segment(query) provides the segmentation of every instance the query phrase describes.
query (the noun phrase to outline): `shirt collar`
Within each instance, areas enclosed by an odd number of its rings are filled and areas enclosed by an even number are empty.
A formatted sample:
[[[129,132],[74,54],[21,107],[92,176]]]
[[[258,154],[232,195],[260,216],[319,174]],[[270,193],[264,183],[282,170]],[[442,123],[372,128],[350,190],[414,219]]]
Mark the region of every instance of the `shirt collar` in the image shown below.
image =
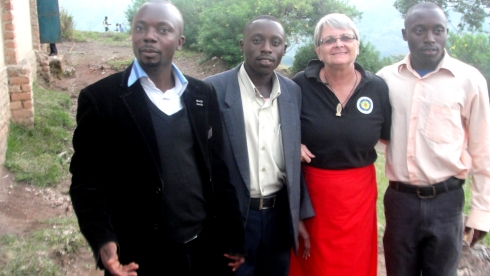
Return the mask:
[[[444,56],[435,69],[431,72],[427,74],[420,78],[426,78],[435,73],[436,73],[441,70],[446,70],[452,74],[454,76],[455,76],[458,69],[458,67],[454,65],[454,60],[447,52],[445,48],[444,51]],[[413,73],[414,75],[419,76],[413,68],[412,68],[410,60],[410,54],[411,56],[410,52],[405,58],[398,63],[398,70],[399,74],[403,69],[406,69]]]
[[[245,86],[246,88],[246,92],[252,99],[256,97],[259,98],[263,98],[263,97],[253,83],[249,77],[246,71],[243,63],[242,62],[238,75],[239,78]],[[272,76],[272,80],[273,84],[270,99],[273,100],[280,96],[281,93],[280,88],[279,82],[275,71],[274,71]]]
[[[182,73],[173,62],[172,64],[172,73],[175,79],[175,90],[179,96],[181,96],[187,87],[188,83],[188,81]],[[127,82],[128,87],[132,86],[133,84],[141,78],[147,78],[151,81],[148,76],[147,74],[141,66],[136,58],[135,57],[131,70],[131,72],[128,79],[128,84]]]
[[[320,76],[320,72],[324,66],[323,62],[317,59],[313,59],[311,60],[310,60],[307,66],[304,71],[305,77],[309,79],[312,78],[316,80],[321,83],[323,83]],[[361,82],[364,82],[371,81],[372,77],[372,75],[365,70],[361,65],[356,62],[354,64],[355,71],[356,70],[362,75],[362,79]]]

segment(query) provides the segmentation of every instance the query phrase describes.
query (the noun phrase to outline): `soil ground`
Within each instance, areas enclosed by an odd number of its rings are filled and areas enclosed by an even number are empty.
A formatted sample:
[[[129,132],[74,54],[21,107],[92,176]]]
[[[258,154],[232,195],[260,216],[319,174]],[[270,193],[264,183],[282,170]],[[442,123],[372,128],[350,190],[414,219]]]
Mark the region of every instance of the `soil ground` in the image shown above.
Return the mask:
[[[42,189],[36,188],[24,183],[15,183],[13,173],[0,166],[0,235],[11,234],[23,235],[47,226],[41,222],[49,218],[72,215],[71,203],[67,193],[70,182],[68,180],[61,183],[56,188]],[[108,66],[108,60],[127,60],[133,56],[131,47],[106,46],[96,42],[75,43],[65,42],[57,45],[63,66],[74,68],[74,74],[69,77],[54,78],[50,84],[52,89],[64,91],[72,97],[73,103],[72,113],[75,114],[76,108],[76,99],[80,90],[86,86],[117,71]],[[200,79],[227,69],[220,60],[216,59],[200,64],[196,57],[188,58],[176,58],[175,63],[183,73]],[[104,275],[101,271],[95,270],[92,255],[88,248],[69,260],[59,260],[68,276],[89,276]],[[382,247],[379,247],[379,275],[385,275]]]

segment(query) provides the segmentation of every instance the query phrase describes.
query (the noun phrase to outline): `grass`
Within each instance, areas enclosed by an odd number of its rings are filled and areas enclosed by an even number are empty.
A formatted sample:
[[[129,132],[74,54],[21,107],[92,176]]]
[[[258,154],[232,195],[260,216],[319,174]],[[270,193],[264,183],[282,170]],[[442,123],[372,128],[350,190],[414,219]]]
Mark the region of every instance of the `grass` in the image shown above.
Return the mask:
[[[126,69],[134,60],[134,58],[132,57],[127,59],[112,58],[108,60],[107,59],[107,64],[113,69],[118,71],[122,71]]]
[[[8,146],[4,165],[10,170],[15,173],[15,181],[25,181],[39,187],[55,186],[62,180],[68,176],[68,169],[70,158],[72,154],[71,145],[71,131],[74,127],[75,123],[70,114],[71,101],[69,96],[65,93],[52,90],[48,90],[34,85],[33,87],[35,116],[34,114],[34,127],[29,127],[13,123],[10,126],[10,131],[7,144]]]
[[[115,46],[124,46],[131,47],[130,34],[126,32],[121,33],[115,32],[103,32],[85,31],[73,30],[73,42],[84,42],[97,41],[104,45]]]
[[[87,243],[79,231],[75,216],[72,215],[68,217],[52,219],[45,222],[46,227],[33,233],[22,236],[5,235],[0,237],[0,268],[0,276],[12,276],[35,275],[52,276],[65,275],[58,263],[59,261],[56,257],[68,259],[76,253],[82,248],[88,247]]]
[[[378,241],[382,241],[383,236],[386,223],[384,212],[383,200],[385,192],[388,186],[388,180],[385,176],[385,158],[384,154],[378,154],[378,158],[375,164],[376,168],[377,175],[378,189],[378,197],[376,206],[377,210],[378,226]],[[471,198],[471,176],[466,181],[463,187],[465,194],[465,205],[463,210],[464,214],[468,215],[469,214]],[[490,235],[486,235],[482,242],[485,246],[490,247]]]

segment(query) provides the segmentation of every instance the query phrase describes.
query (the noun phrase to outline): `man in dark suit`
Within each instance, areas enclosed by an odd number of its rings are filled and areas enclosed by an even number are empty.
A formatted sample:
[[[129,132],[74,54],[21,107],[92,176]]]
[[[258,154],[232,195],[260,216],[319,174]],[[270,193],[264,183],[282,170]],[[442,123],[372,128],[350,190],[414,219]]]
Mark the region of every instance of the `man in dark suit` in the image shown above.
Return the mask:
[[[180,49],[184,41],[182,16],[176,7],[165,1],[151,1],[142,6],[134,16],[131,34],[135,60],[131,66],[123,72],[112,75],[83,89],[79,96],[76,128],[73,139],[74,153],[71,164],[72,182],[70,193],[81,231],[91,246],[98,266],[106,270],[106,275],[188,275],[230,275],[244,260],[244,230],[241,224],[235,189],[229,181],[228,172],[222,157],[223,138],[220,114],[215,90],[209,85],[182,74],[172,62],[175,51]]]
[[[280,63],[287,47],[284,29],[277,19],[271,16],[259,16],[246,24],[240,46],[244,56],[244,63],[233,69],[207,78],[203,81],[213,84],[218,94],[218,101],[222,111],[223,127],[225,135],[225,160],[229,167],[231,181],[236,187],[242,218],[246,233],[247,257],[244,264],[237,270],[236,275],[287,275],[291,248],[297,249],[298,241],[298,231],[300,220],[314,215],[309,197],[300,173],[300,124],[301,92],[299,86],[274,71]],[[307,233],[302,233],[302,237],[307,239]]]

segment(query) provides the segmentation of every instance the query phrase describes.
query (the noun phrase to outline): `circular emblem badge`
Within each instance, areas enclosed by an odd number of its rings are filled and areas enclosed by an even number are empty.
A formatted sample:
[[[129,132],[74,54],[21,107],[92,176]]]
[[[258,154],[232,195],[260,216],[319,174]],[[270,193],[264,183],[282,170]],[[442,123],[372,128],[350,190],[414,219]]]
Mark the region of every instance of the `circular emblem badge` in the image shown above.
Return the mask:
[[[360,112],[364,114],[369,114],[372,112],[373,108],[373,103],[371,99],[367,97],[362,97],[358,99],[357,103],[357,107]]]

